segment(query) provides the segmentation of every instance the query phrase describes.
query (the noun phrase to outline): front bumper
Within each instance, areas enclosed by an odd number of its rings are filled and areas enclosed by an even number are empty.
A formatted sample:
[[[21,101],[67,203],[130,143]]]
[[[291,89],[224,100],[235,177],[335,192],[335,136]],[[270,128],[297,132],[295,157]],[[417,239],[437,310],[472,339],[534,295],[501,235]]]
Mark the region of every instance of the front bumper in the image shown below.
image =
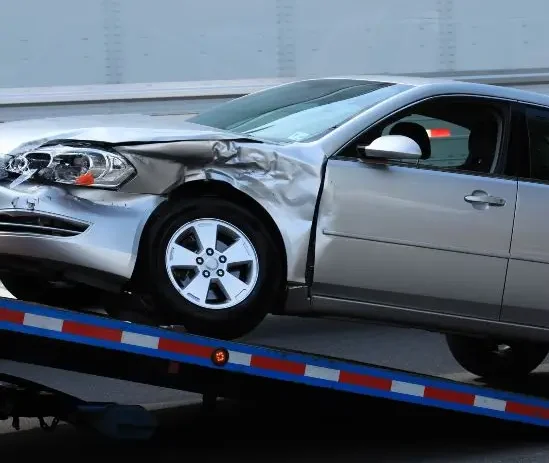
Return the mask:
[[[142,195],[90,189],[85,187],[72,189],[53,186],[23,184],[11,190],[6,183],[0,183],[0,256],[49,261],[68,266],[73,266],[108,274],[123,279],[130,279],[135,266],[141,234],[148,219],[164,198],[156,195]]]

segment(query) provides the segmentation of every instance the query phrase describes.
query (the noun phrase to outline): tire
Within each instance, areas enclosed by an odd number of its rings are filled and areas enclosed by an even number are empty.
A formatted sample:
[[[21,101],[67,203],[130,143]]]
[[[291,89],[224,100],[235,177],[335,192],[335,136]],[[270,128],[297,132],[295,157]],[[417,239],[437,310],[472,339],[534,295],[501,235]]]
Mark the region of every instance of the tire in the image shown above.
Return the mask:
[[[544,360],[549,352],[549,346],[525,341],[515,341],[508,343],[499,343],[492,340],[453,335],[447,335],[447,344],[455,360],[466,370],[480,377],[496,380],[512,380],[524,378],[539,366]],[[498,349],[502,344],[506,345],[504,350]]]
[[[249,333],[261,322],[279,299],[285,283],[281,253],[273,239],[271,229],[252,212],[232,202],[216,197],[209,197],[169,203],[152,228],[146,246],[145,270],[140,273],[142,283],[149,284],[148,292],[151,296],[155,306],[164,313],[163,320],[172,325],[182,324],[188,332],[221,339],[234,339]],[[240,293],[229,297],[231,291],[225,288],[236,288],[235,274],[224,270],[235,269],[230,265],[230,257],[235,254],[224,248],[235,236],[242,247],[229,249],[246,251],[238,274]],[[180,250],[176,243],[183,243],[187,250],[192,249],[193,255],[186,254],[190,263],[188,269],[175,267],[169,271],[168,266],[178,264],[176,250]],[[209,246],[202,246],[197,234],[202,234],[206,243],[207,230],[217,230],[215,255],[209,256],[206,252]],[[217,296],[212,299],[204,299],[204,294]]]
[[[2,275],[0,279],[6,289],[16,298],[20,300],[56,307],[77,310],[91,307],[95,305],[99,302],[99,297],[98,292],[85,286],[76,285],[72,286],[68,285],[61,285],[55,282],[47,281],[35,276],[20,274],[11,274],[7,275]]]

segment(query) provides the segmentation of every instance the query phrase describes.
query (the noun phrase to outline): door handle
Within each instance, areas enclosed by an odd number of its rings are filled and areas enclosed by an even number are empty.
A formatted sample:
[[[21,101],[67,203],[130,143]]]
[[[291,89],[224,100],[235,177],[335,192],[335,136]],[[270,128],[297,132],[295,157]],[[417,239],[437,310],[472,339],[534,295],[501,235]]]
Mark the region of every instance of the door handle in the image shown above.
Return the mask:
[[[506,203],[504,198],[497,197],[490,195],[483,191],[477,190],[470,195],[465,196],[464,199],[465,201],[474,205],[488,205],[498,207],[503,207]]]

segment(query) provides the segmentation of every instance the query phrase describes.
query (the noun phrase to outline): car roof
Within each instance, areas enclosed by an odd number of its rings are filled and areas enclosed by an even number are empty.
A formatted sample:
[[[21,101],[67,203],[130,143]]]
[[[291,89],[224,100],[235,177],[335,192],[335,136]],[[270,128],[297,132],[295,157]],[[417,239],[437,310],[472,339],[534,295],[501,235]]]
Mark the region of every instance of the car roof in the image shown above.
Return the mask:
[[[511,100],[538,105],[549,106],[549,96],[541,93],[510,87],[456,80],[446,78],[430,77],[422,77],[399,75],[345,75],[341,76],[324,77],[317,79],[305,79],[309,80],[344,79],[362,81],[367,81],[399,84],[411,87],[432,87],[433,94],[456,94],[484,96]]]

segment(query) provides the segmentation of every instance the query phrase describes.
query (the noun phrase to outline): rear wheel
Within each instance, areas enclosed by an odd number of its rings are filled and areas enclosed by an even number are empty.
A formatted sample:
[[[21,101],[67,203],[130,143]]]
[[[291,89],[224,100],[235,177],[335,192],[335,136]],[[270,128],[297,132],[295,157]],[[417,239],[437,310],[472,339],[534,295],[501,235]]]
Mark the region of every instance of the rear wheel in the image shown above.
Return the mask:
[[[219,338],[235,338],[246,334],[256,327],[270,311],[279,298],[284,282],[282,254],[273,239],[271,230],[257,215],[235,203],[218,198],[212,197],[171,203],[154,226],[150,240],[145,250],[147,257],[141,280],[147,282],[156,307],[163,311],[171,324],[182,324],[189,332]]]
[[[519,379],[526,376],[538,367],[544,360],[549,352],[549,345],[523,341],[514,341],[507,343],[502,343],[492,340],[453,335],[447,335],[447,342],[450,350],[456,361],[466,370],[480,377],[498,380],[511,379]]]
[[[6,289],[16,298],[20,300],[51,306],[77,310],[92,307],[99,303],[99,292],[90,287],[78,285],[71,285],[67,283],[54,281],[49,281],[33,275],[15,274],[2,275],[0,279]]]

